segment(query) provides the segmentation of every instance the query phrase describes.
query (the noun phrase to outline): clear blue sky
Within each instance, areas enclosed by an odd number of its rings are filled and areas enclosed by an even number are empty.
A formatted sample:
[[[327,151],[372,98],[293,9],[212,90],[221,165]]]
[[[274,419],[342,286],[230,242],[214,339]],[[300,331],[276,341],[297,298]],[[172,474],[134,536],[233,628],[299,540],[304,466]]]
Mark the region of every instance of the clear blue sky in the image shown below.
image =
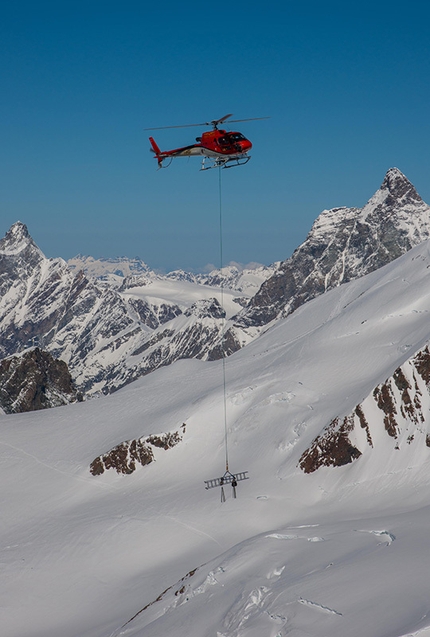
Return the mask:
[[[157,171],[144,127],[204,122],[233,112],[235,118],[272,117],[268,120],[233,125],[253,141],[252,160],[244,167],[223,171],[224,260],[268,263],[287,258],[305,237],[314,219],[323,209],[341,205],[362,206],[381,183],[387,169],[397,165],[415,185],[423,198],[430,203],[430,33],[430,4],[423,2],[289,2],[171,2],[51,1],[2,3],[0,14],[0,237],[17,219],[27,224],[33,237],[47,256],[69,258],[79,253],[97,256],[141,256],[152,268],[200,270],[208,263],[219,264],[218,233],[218,170],[199,172],[200,159],[177,158],[167,170]],[[199,132],[198,128],[157,131],[154,137],[163,149],[189,144]]]

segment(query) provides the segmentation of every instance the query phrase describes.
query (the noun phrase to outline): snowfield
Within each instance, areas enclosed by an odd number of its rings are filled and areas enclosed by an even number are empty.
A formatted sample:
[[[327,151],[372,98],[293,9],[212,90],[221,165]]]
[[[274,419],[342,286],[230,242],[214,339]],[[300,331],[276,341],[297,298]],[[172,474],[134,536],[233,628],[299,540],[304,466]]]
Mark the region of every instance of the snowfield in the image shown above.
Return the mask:
[[[110,396],[46,411],[0,416],[1,521],[0,526],[0,622],[2,635],[13,637],[335,637],[429,637],[430,631],[430,450],[424,441],[430,429],[430,398],[421,391],[424,419],[413,441],[390,437],[384,428],[369,420],[374,446],[363,446],[361,457],[341,467],[323,467],[307,475],[297,465],[302,454],[334,418],[346,416],[430,340],[430,242],[425,242],[385,267],[312,300],[226,360],[228,445],[231,472],[248,471],[250,479],[239,483],[236,501],[227,486],[227,501],[221,505],[219,489],[205,490],[204,480],[221,476],[225,469],[222,361],[183,360],[151,373]],[[90,475],[89,463],[123,441],[180,430],[186,425],[182,441],[172,449],[155,448],[155,462],[122,476],[111,469],[99,476]]]
[[[223,301],[223,307],[226,312],[227,318],[230,318],[240,310],[240,305],[236,302],[234,302],[234,298],[238,297],[238,291],[226,288],[222,289],[205,285],[184,281],[180,281],[165,279],[158,279],[150,282],[143,287],[135,287],[125,290],[122,294],[125,299],[130,298],[140,298],[155,306],[159,306],[163,303],[167,303],[180,306],[182,308],[189,308],[192,304],[204,300],[208,300],[215,297],[219,302]]]

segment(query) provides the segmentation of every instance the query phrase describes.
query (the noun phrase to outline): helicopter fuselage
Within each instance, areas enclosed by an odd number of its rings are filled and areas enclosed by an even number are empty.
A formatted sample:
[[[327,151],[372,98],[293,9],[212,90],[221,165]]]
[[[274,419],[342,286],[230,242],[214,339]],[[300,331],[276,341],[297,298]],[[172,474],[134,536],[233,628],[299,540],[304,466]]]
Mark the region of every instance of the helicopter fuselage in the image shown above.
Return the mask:
[[[164,159],[185,156],[201,156],[225,162],[247,156],[247,152],[252,148],[252,143],[239,132],[216,129],[215,130],[203,132],[201,137],[197,137],[195,144],[166,151],[161,151],[152,137],[149,138],[160,168]]]
[[[202,148],[208,151],[212,151],[217,155],[229,155],[233,156],[240,155],[249,151],[253,144],[239,132],[220,130],[216,130],[204,132],[201,137],[195,140],[200,143]]]

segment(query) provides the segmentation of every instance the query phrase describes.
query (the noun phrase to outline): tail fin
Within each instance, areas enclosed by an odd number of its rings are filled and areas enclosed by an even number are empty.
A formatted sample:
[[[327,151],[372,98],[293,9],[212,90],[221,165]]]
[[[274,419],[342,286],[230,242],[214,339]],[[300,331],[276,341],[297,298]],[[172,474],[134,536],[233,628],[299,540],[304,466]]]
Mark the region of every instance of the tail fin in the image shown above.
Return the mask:
[[[155,141],[153,137],[149,137],[149,140],[151,144],[153,152],[155,153],[158,162],[159,168],[161,168],[164,157],[162,157],[162,153],[160,149]]]

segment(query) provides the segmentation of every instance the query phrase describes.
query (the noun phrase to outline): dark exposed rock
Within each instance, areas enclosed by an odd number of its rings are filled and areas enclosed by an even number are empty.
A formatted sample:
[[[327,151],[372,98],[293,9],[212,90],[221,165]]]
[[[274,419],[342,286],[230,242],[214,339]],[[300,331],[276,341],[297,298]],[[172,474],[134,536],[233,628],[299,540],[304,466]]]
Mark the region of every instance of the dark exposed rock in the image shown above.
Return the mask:
[[[157,308],[155,312],[160,325],[162,325],[182,314],[182,311],[179,306],[175,305],[170,305],[162,303]]]
[[[335,418],[328,426],[322,435],[316,438],[309,449],[302,454],[299,463],[300,468],[306,473],[312,473],[322,466],[328,466],[339,467],[350,463],[354,460],[361,456],[361,452],[351,444],[348,435],[354,426],[353,419],[346,416],[340,424],[339,418]]]
[[[185,423],[182,427],[182,436],[179,431],[157,435],[152,435],[146,438],[135,439],[122,442],[106,453],[94,459],[90,465],[90,471],[92,475],[97,476],[103,474],[105,470],[114,469],[120,474],[128,475],[134,472],[138,465],[144,466],[149,464],[154,461],[154,454],[153,447],[168,450],[172,448],[181,442],[185,429]]]
[[[373,395],[377,403],[378,408],[382,410],[385,414],[384,421],[386,431],[392,438],[397,438],[396,418],[395,417],[397,413],[395,405],[395,400],[390,386],[387,380],[387,382],[375,388]]]
[[[182,439],[179,432],[173,432],[160,435],[152,435],[147,438],[147,442],[156,447],[166,450],[170,449],[177,445]],[[185,424],[183,427],[183,431],[185,431]]]
[[[216,298],[211,298],[198,301],[185,311],[185,316],[195,316],[199,318],[203,318],[208,317],[219,319],[225,318],[226,314],[224,309],[221,306],[219,302]]]
[[[427,346],[417,354],[414,359],[416,368],[418,373],[422,377],[426,384],[426,385],[430,385],[430,354],[429,347]]]
[[[131,353],[132,356],[136,356],[142,353],[155,345],[164,339],[168,339],[174,334],[174,330],[167,329],[157,333],[152,336],[145,342],[141,346]]]
[[[233,353],[237,351],[241,348],[241,344],[234,332],[231,330],[229,330],[224,333],[222,340],[221,337],[209,351],[207,355],[207,360],[218,360],[225,356],[229,356]]]
[[[76,391],[66,363],[60,360],[56,360],[48,353],[36,348],[19,356],[3,359],[0,363],[0,405],[6,413],[19,413],[63,405],[82,399],[81,395]]]
[[[146,300],[138,298],[129,298],[128,301],[129,305],[136,311],[142,323],[153,329],[154,329],[163,324],[182,314],[182,310],[176,305],[170,305],[164,304],[154,307],[149,304]]]
[[[57,359],[69,348],[69,368],[72,372],[81,367],[80,371],[86,367],[86,359],[100,340],[114,337],[120,332],[132,326],[134,320],[128,315],[126,303],[112,290],[99,288],[91,283],[80,270],[74,274],[62,259],[46,259],[29,235],[26,227],[18,222],[14,224],[0,244],[0,320],[2,328],[0,338],[0,356],[14,355],[34,345],[48,350]],[[79,389],[87,389],[83,383]]]
[[[35,268],[43,261],[44,257],[42,253],[30,236],[26,225],[18,221],[9,229],[4,238],[0,240],[0,296],[3,296],[9,288],[11,280],[21,275],[21,269],[25,266],[25,273],[30,277]]]
[[[137,464],[144,466],[151,463],[154,458],[153,452],[151,446],[144,441],[142,439],[123,442],[118,445],[105,454],[96,458],[90,465],[90,471],[94,476],[101,475],[106,470],[113,468],[119,473],[126,474],[130,474],[134,472]]]
[[[423,425],[426,421],[424,409],[428,412],[430,400],[430,347],[426,346],[395,370],[392,376],[375,388],[372,393],[347,416],[342,419],[336,417],[303,453],[299,461],[300,468],[308,474],[323,466],[339,466],[351,462],[360,456],[366,447],[361,436],[357,436],[357,426],[365,430],[367,446],[373,448],[374,444],[372,439],[370,421],[373,428],[377,430],[383,427],[389,437],[395,440],[394,449],[399,450],[402,441],[408,445],[425,443],[430,448],[430,434],[424,430]],[[353,434],[362,440],[361,447],[351,443],[350,438]],[[372,416],[368,420],[366,411]]]
[[[362,408],[361,405],[357,405],[355,411],[360,423],[360,426],[366,431],[367,441],[370,447],[373,447],[373,443],[370,431],[369,424],[365,416]]]
[[[233,299],[233,303],[234,302],[243,307],[247,307],[249,302],[249,299],[245,297],[237,297]]]

